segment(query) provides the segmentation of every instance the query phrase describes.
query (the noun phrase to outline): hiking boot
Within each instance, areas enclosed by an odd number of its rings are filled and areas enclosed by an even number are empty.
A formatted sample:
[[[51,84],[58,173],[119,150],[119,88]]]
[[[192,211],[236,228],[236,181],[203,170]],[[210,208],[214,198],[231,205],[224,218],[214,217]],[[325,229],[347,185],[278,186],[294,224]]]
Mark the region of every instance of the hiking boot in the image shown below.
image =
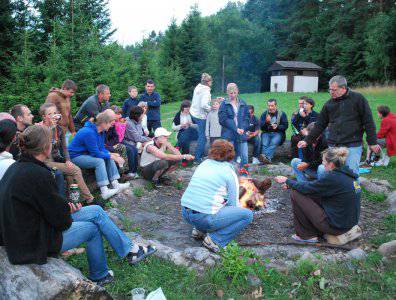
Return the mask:
[[[197,240],[201,240],[204,239],[205,235],[205,233],[200,231],[195,228],[193,228],[191,233],[191,237],[192,237]]]
[[[260,164],[260,162],[258,158],[254,157],[252,159],[252,165],[256,165]]]
[[[107,275],[104,277],[98,280],[91,280],[94,282],[98,285],[102,287],[114,281],[114,275],[112,270],[109,270]]]
[[[271,164],[271,160],[268,158],[263,154],[261,154],[259,158],[260,161],[264,164]]]
[[[203,246],[214,253],[216,253],[220,252],[220,247],[214,242],[212,240],[209,235],[206,235],[206,236],[203,241]]]

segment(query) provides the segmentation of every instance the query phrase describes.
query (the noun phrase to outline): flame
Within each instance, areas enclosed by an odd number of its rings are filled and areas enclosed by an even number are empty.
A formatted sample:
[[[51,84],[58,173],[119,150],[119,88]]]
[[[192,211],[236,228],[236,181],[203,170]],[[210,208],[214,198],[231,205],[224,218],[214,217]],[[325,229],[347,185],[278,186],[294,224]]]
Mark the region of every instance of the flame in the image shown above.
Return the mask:
[[[265,206],[266,202],[265,199],[264,194],[261,194],[258,189],[254,183],[252,178],[242,177],[240,177],[239,180],[240,187],[240,191],[243,192],[240,196],[239,200],[242,207],[252,209],[250,210],[258,209]]]

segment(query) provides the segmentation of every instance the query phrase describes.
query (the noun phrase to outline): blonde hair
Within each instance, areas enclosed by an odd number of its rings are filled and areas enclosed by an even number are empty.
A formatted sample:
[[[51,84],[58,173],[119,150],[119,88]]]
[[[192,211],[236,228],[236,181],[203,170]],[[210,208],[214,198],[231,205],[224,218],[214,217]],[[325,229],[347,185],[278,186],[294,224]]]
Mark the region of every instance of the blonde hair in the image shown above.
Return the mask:
[[[106,123],[109,123],[114,120],[116,119],[116,117],[115,112],[111,109],[106,109],[106,110],[98,114],[95,118],[91,118],[90,121],[92,123],[96,123],[94,124],[98,125]]]
[[[203,73],[201,76],[201,84],[206,85],[208,84],[208,82],[212,81],[212,76],[206,73]]]
[[[236,83],[229,83],[227,86],[227,92],[229,91],[233,92],[232,91],[238,90],[238,87]]]
[[[37,125],[33,125],[26,128],[19,136],[19,146],[23,154],[27,154],[33,156],[41,154],[51,145],[51,130],[46,126]]]
[[[344,147],[337,147],[333,148],[329,148],[323,152],[322,156],[323,160],[325,160],[329,163],[333,163],[336,168],[339,168],[345,165],[346,160],[349,153],[349,152],[348,148]]]

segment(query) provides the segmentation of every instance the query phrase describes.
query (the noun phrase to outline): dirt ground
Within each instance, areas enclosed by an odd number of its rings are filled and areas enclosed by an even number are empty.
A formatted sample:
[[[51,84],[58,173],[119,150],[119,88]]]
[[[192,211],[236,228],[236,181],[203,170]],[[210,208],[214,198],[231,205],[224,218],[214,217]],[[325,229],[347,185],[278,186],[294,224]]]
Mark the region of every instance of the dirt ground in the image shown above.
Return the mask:
[[[148,190],[144,181],[140,179],[131,183],[135,189],[139,186],[144,190],[142,197],[137,197],[131,193],[117,200],[124,213],[131,222],[130,226],[139,232],[145,238],[158,240],[164,244],[180,250],[194,246],[202,245],[190,237],[191,227],[182,219],[181,212],[180,200],[194,169],[179,169],[175,175],[183,179],[184,186],[182,190],[177,190],[175,183],[154,189]],[[283,190],[275,182],[265,195],[269,205],[268,210],[256,211],[253,222],[237,237],[237,242],[241,243],[262,242],[285,243],[292,242],[290,237],[294,232],[291,205],[289,197],[290,192]],[[364,233],[360,239],[347,245],[352,247],[363,246],[371,237],[379,234],[381,230],[380,225],[387,208],[385,203],[372,202],[362,198],[362,205],[360,223]],[[342,251],[325,248],[317,248],[310,246],[282,245],[251,247],[255,252],[263,256],[272,257],[280,257],[284,256],[293,257],[307,251],[324,254],[333,253]],[[261,174],[264,172],[256,172],[252,177],[260,179],[271,176]]]

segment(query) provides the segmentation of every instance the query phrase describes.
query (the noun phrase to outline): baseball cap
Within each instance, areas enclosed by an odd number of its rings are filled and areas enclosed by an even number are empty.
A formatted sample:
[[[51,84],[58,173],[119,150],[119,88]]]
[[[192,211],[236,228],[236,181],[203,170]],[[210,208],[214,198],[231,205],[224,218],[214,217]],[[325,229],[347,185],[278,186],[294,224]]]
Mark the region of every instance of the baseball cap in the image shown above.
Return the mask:
[[[172,133],[168,131],[164,128],[162,127],[160,127],[155,130],[154,135],[156,137],[165,136],[167,137],[171,135]]]

